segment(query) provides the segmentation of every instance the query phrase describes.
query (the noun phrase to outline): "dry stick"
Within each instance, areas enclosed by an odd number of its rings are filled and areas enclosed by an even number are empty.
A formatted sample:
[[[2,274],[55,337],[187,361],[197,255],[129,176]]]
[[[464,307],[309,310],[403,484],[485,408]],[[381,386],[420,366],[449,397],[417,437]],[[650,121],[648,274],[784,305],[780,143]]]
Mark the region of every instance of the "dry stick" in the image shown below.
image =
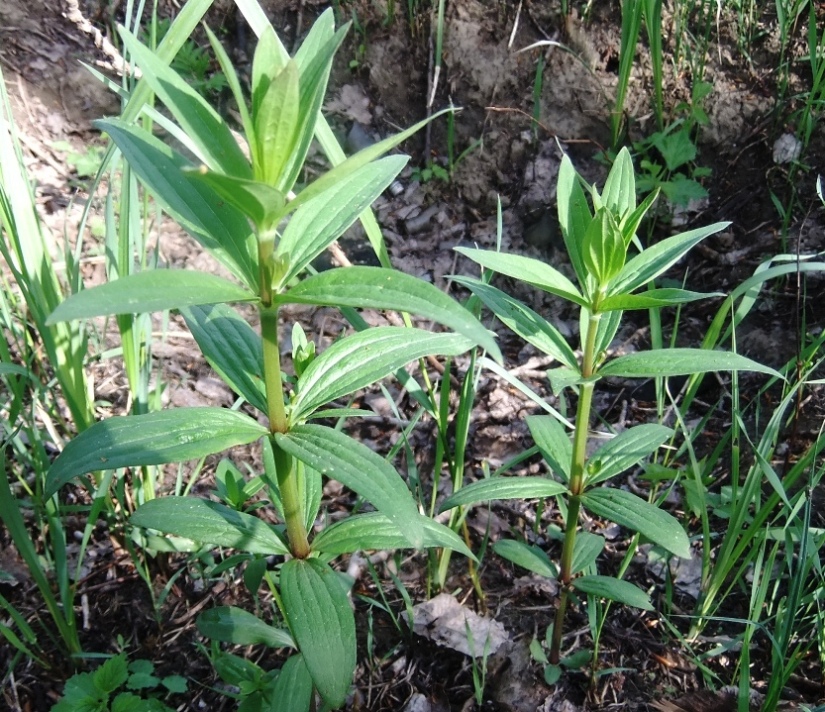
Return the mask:
[[[82,14],[78,4],[78,0],[65,0],[67,11],[63,13],[65,17],[77,26],[84,33],[90,35],[93,39],[95,46],[110,58],[112,68],[122,74],[129,74],[129,65],[117,49],[103,34],[100,30],[93,26],[91,22]]]

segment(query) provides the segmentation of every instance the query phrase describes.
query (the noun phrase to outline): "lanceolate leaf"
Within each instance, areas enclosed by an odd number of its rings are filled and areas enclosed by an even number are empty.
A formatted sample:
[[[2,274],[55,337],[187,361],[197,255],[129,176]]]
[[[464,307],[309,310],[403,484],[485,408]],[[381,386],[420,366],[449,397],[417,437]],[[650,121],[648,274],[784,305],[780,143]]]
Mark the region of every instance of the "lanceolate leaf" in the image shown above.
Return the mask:
[[[686,254],[697,244],[709,236],[726,228],[730,223],[724,222],[700,228],[668,238],[648,248],[628,261],[624,268],[609,287],[609,295],[629,294],[664,272]]]
[[[181,313],[200,348],[210,365],[229,386],[261,412],[267,412],[263,372],[263,359],[261,338],[233,308],[224,304],[182,308]]]
[[[307,424],[295,426],[286,434],[275,434],[276,442],[286,452],[327,477],[337,480],[372,503],[378,510],[388,517],[414,548],[419,548],[424,540],[424,530],[416,505],[408,488],[394,468],[379,455],[366,446],[338,431],[319,425]]]
[[[541,452],[542,456],[554,472],[565,481],[569,481],[570,465],[572,458],[572,443],[567,432],[557,419],[549,415],[536,415],[525,418],[534,441]]]
[[[691,554],[689,540],[678,520],[663,510],[628,492],[612,488],[598,487],[581,494],[581,504],[594,514],[638,532],[651,541],[661,546],[674,554],[683,558],[689,558]]]
[[[501,356],[493,335],[464,307],[433,285],[399,271],[375,267],[356,266],[326,271],[307,278],[276,301],[292,303],[345,306],[357,308],[385,309],[403,311],[431,319],[467,337],[483,347],[491,356],[500,361]]]
[[[542,498],[553,496],[567,492],[567,488],[563,485],[543,477],[493,477],[470,484],[461,488],[442,503],[440,512],[461,505],[468,505],[493,500],[522,499]]]
[[[317,690],[325,702],[333,709],[341,707],[345,701],[356,665],[356,642],[354,617],[343,585],[334,571],[316,559],[291,559],[281,568],[280,583],[285,616]]]
[[[409,541],[389,518],[380,512],[372,512],[364,514],[353,515],[323,530],[312,542],[312,550],[327,554],[334,555],[364,550],[386,550],[410,548]],[[418,515],[424,532],[421,548],[445,548],[454,550],[475,561],[474,555],[459,536],[449,528],[423,515]]]
[[[293,401],[290,416],[291,423],[297,423],[309,416],[315,409],[373,383],[391,374],[408,363],[426,355],[435,354],[454,356],[464,352],[472,347],[472,342],[462,336],[449,333],[433,333],[418,329],[409,329],[402,327],[379,327],[350,335],[334,343],[313,361],[299,379],[297,395]]]
[[[299,74],[297,64],[291,59],[275,76],[268,77],[264,82],[263,93],[253,112],[256,154],[253,160],[256,178],[266,184],[286,190],[281,180],[300,139],[303,125],[306,119],[300,116],[299,93]]]
[[[670,428],[656,424],[643,424],[624,431],[601,446],[590,456],[585,467],[586,481],[588,486],[604,481],[624,471],[650,455],[674,434]]]
[[[202,167],[198,169],[187,170],[183,173],[190,181],[203,183],[211,188],[220,198],[239,210],[257,226],[266,228],[275,220],[275,216],[282,210],[285,203],[284,195],[271,186],[261,182],[243,178],[239,178],[211,171]]]
[[[94,122],[96,126],[110,135],[131,167],[154,195],[160,205],[200,243],[249,287],[256,290],[258,276],[256,263],[257,251],[254,235],[246,216],[224,201],[207,185],[187,179],[182,169],[192,167],[184,158],[143,129],[115,119]]]
[[[576,539],[573,557],[571,565],[571,573],[576,574],[584,570],[596,562],[597,559],[604,547],[605,541],[603,537],[587,532],[578,532]]]
[[[499,540],[494,545],[494,551],[498,555],[525,569],[547,578],[555,579],[558,575],[558,570],[556,566],[549,558],[546,553],[537,547],[515,540]]]
[[[521,302],[502,291],[477,279],[453,275],[452,280],[471,290],[506,326],[545,354],[552,356],[565,365],[574,369],[578,367],[576,356],[564,337],[552,324]]]
[[[299,654],[290,657],[282,667],[271,694],[271,706],[267,708],[267,712],[292,712],[309,710],[313,693],[313,681],[305,664],[303,655]]]
[[[635,172],[629,150],[625,147],[618,153],[601,193],[601,199],[604,206],[608,208],[618,221],[625,216],[631,214],[636,206]]]
[[[197,629],[200,634],[211,639],[236,645],[257,645],[262,644],[272,648],[289,647],[296,647],[289,631],[269,625],[255,615],[241,608],[230,606],[218,606],[207,610],[199,615],[197,619]]]
[[[560,225],[568,254],[580,284],[584,285],[586,277],[586,271],[583,264],[581,249],[585,232],[592,219],[592,214],[585,194],[581,186],[579,178],[568,156],[565,154],[562,159],[558,177],[557,192],[557,208]]]
[[[129,31],[121,27],[119,31],[126,47],[143,72],[143,78],[164,103],[191,140],[195,142],[207,161],[209,168],[234,176],[251,178],[250,165],[226,123],[212,107],[173,70],[150,50],[139,42]]]
[[[347,175],[319,195],[298,208],[284,231],[276,250],[277,255],[284,258],[288,266],[287,271],[274,288],[279,289],[301,273],[311,261],[347,230],[364,210],[370,206],[387,187],[408,161],[408,156],[390,156],[367,164]]]
[[[592,575],[577,578],[572,581],[573,586],[584,593],[615,601],[644,610],[654,610],[648,595],[636,586],[626,581],[607,576]]]
[[[269,431],[245,414],[221,408],[179,408],[141,415],[114,417],[98,422],[69,442],[47,474],[46,497],[50,496],[75,476],[94,471],[131,466],[155,465],[195,459],[235,446],[253,442]]]
[[[656,308],[671,306],[707,298],[724,297],[724,293],[700,293],[687,290],[672,288],[663,288],[650,290],[639,294],[621,294],[605,298],[599,305],[599,310],[603,312],[615,310],[630,310]]]
[[[270,526],[260,519],[218,503],[190,496],[166,496],[148,501],[139,507],[129,520],[132,525],[157,530],[165,534],[170,534],[208,545],[227,547],[262,555],[286,555],[290,552],[283,540]]]
[[[470,248],[455,248],[457,252],[467,257],[480,265],[495,272],[509,276],[575,303],[586,307],[586,302],[574,284],[558,270],[538,260],[520,255]]]
[[[185,270],[152,269],[122,277],[116,280],[76,293],[60,304],[49,317],[47,324],[108,315],[142,313],[224,302],[240,302],[257,300],[257,296],[243,287],[211,274]]]
[[[642,377],[674,376],[717,371],[750,371],[762,373],[781,378],[777,371],[738,354],[730,352],[687,348],[673,348],[640,352],[622,356],[607,363],[599,369],[599,376]]]

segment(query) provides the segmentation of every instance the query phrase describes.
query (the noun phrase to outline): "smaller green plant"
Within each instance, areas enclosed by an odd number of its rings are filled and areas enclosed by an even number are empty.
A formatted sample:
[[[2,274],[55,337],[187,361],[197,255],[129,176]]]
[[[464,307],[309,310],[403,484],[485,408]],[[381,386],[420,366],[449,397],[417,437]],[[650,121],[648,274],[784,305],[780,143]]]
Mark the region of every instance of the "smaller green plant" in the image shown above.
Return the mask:
[[[535,661],[543,666],[544,677],[547,684],[552,685],[556,684],[561,677],[562,669],[571,670],[578,670],[584,668],[590,664],[593,653],[591,649],[579,649],[569,656],[561,658],[558,665],[551,664],[547,653],[552,645],[553,624],[546,628],[543,642],[535,636],[531,642],[529,648],[531,656]]]
[[[160,698],[172,694],[186,693],[187,680],[177,674],[163,677],[156,676],[153,662],[141,659],[129,663],[124,652],[109,659],[92,672],[77,673],[66,682],[63,696],[52,708],[52,712],[154,712],[172,712],[172,708],[162,702]]]
[[[105,152],[105,147],[92,144],[87,145],[80,151],[67,141],[56,141],[51,144],[52,148],[66,154],[65,161],[67,165],[73,168],[78,178],[89,178],[95,176],[100,168]]]
[[[445,182],[450,182],[450,174],[448,170],[439,164],[429,159],[423,167],[413,167],[411,170],[411,176],[413,180],[423,183],[427,183],[435,179]]]
[[[705,199],[709,194],[698,180],[710,176],[710,169],[696,165],[698,151],[694,137],[697,128],[708,124],[709,120],[702,106],[703,101],[712,90],[712,85],[700,81],[694,88],[691,101],[679,104],[674,111],[682,116],[647,138],[634,144],[634,150],[639,156],[639,175],[637,179],[637,189],[643,194],[659,189],[673,206],[687,206],[691,201]]]

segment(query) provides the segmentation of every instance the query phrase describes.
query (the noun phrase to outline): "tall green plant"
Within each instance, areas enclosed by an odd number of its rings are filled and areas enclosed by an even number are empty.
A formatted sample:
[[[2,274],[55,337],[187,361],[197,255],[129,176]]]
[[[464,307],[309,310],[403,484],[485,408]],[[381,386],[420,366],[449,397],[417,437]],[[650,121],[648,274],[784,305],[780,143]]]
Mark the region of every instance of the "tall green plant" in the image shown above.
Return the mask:
[[[680,348],[633,353],[608,361],[610,345],[620,325],[623,311],[673,306],[712,295],[672,288],[654,288],[635,293],[665,272],[703,239],[727,226],[722,222],[673,236],[643,251],[635,233],[655,198],[653,194],[637,207],[634,171],[628,150],[621,150],[601,192],[590,186],[590,200],[568,157],[563,158],[557,190],[559,222],[577,284],[556,269],[536,259],[462,247],[458,251],[487,269],[512,277],[577,305],[580,309],[581,359],[577,357],[558,330],[526,305],[494,287],[472,278],[458,278],[509,328],[562,365],[547,373],[556,394],[570,388],[578,397],[572,442],[560,418],[550,415],[533,415],[526,422],[552,477],[493,477],[468,485],[445,500],[442,509],[493,499],[557,497],[566,510],[564,537],[558,575],[560,599],[552,632],[549,657],[551,679],[557,677],[565,611],[573,592],[599,596],[643,608],[653,607],[646,593],[629,583],[603,575],[578,575],[596,562],[605,542],[595,534],[579,535],[578,520],[582,510],[625,526],[677,556],[690,557],[690,542],[678,520],[639,496],[604,484],[658,449],[675,434],[670,428],[650,422],[625,430],[586,456],[594,387],[601,377],[665,377],[713,371],[751,370],[778,375],[773,370],[733,353],[700,349]],[[546,575],[555,571],[544,553],[516,541],[497,547],[497,552],[522,565],[532,562]]]
[[[334,402],[426,355],[457,355],[478,344],[499,357],[494,339],[468,311],[430,284],[387,268],[351,267],[303,277],[313,259],[339,237],[392,181],[406,163],[407,156],[380,157],[420,128],[421,124],[370,147],[326,172],[291,199],[314,133],[334,54],[347,29],[335,30],[331,10],[321,16],[293,58],[284,57],[272,27],[262,33],[252,64],[251,107],[246,103],[237,74],[219,42],[209,38],[238,105],[248,157],[221,116],[159,57],[123,28],[120,33],[146,83],[174,117],[173,133],[199,161],[195,164],[137,124],[123,118],[100,121],[134,171],[164,209],[229,270],[234,280],[183,270],[147,270],[72,296],[53,312],[48,323],[178,308],[209,363],[238,394],[268,418],[266,427],[242,412],[215,408],[180,408],[101,421],[69,443],[48,474],[50,494],[77,476],[101,468],[143,467],[202,457],[232,446],[263,440],[267,494],[284,523],[279,528],[225,505],[189,497],[159,497],[140,506],[130,523],[201,543],[233,547],[247,553],[289,556],[279,569],[276,597],[288,630],[252,622],[236,609],[218,609],[204,624],[214,637],[233,642],[259,642],[297,650],[265,692],[283,709],[278,690],[290,689],[291,711],[310,707],[315,689],[329,708],[343,705],[355,665],[355,623],[344,583],[328,563],[336,555],[362,549],[445,546],[473,556],[455,533],[420,514],[409,490],[396,471],[376,453],[336,429],[314,422],[325,417],[359,414]],[[289,390],[285,389],[278,312],[286,304],[401,310],[439,322],[454,331],[443,333],[387,325],[344,336],[317,356],[310,346],[295,349]],[[335,478],[373,504],[379,511],[350,517],[313,538],[309,535],[320,505],[322,475]],[[228,304],[241,301],[256,306],[260,324],[259,333]]]

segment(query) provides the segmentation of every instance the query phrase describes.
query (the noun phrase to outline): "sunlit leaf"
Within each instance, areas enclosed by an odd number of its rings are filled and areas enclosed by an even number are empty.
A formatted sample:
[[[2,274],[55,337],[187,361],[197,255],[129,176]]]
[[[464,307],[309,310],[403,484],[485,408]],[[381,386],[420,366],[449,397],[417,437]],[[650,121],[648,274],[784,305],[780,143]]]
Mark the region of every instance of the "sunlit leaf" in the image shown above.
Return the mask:
[[[586,532],[578,532],[576,538],[571,566],[571,574],[576,574],[586,569],[596,562],[605,545],[604,537]]]
[[[461,505],[467,505],[494,500],[521,499],[529,499],[549,497],[567,492],[567,487],[544,477],[492,477],[487,479],[475,482],[463,487],[446,499],[440,507],[440,512]]]
[[[527,570],[550,579],[556,579],[558,575],[558,569],[543,550],[519,541],[506,539],[497,541],[493,547],[496,554]]]
[[[585,468],[586,482],[588,486],[604,481],[628,469],[653,453],[674,434],[670,428],[656,424],[642,424],[625,430],[602,445],[588,458]]]
[[[197,617],[197,629],[200,634],[211,639],[236,645],[257,645],[262,644],[272,648],[287,647],[296,647],[291,635],[287,630],[270,626],[257,616],[240,608],[232,606],[218,606],[206,610]]]
[[[554,472],[565,481],[569,481],[570,469],[570,464],[572,460],[572,444],[568,433],[555,417],[548,415],[533,415],[526,418],[527,424],[534,441],[542,454],[542,456]]]
[[[616,376],[632,378],[687,375],[706,372],[749,371],[762,373],[781,378],[777,371],[733,352],[688,348],[675,348],[638,352],[619,357],[599,368],[599,376]]]
[[[626,581],[607,576],[590,575],[576,578],[572,581],[573,587],[584,593],[619,602],[629,606],[645,610],[654,610],[648,595],[636,586]]]

